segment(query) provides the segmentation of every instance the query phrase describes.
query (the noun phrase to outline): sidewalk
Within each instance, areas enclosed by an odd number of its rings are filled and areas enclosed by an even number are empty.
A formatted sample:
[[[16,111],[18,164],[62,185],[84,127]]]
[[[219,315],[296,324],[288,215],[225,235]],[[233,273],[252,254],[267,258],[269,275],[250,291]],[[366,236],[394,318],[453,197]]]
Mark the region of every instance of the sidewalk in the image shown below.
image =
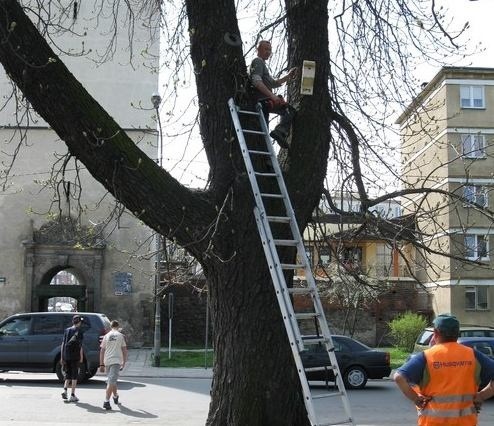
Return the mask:
[[[125,367],[121,373],[121,377],[168,378],[199,378],[210,379],[213,375],[212,368],[176,368],[154,367],[152,363],[153,359],[152,357],[153,349],[149,348],[141,348],[135,349],[133,348],[128,350],[128,359]],[[161,357],[168,357],[168,353],[161,351]]]

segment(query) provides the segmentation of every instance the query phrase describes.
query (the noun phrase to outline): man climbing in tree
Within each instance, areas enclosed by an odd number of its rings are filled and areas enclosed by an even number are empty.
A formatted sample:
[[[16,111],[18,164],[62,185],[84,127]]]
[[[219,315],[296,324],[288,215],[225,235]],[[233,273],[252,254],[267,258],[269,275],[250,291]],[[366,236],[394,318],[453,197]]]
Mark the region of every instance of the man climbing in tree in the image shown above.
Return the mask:
[[[287,139],[291,123],[295,115],[296,110],[284,100],[282,96],[274,94],[272,89],[279,87],[288,81],[296,78],[297,72],[297,68],[293,68],[284,76],[278,79],[274,79],[271,75],[265,61],[271,56],[272,50],[271,43],[266,40],[261,40],[258,45],[257,50],[257,56],[252,62],[250,68],[250,74],[251,82],[254,87],[254,94],[256,102],[261,102],[267,125],[269,122],[269,113],[272,112],[281,116],[280,122],[269,135],[283,148],[288,148]]]

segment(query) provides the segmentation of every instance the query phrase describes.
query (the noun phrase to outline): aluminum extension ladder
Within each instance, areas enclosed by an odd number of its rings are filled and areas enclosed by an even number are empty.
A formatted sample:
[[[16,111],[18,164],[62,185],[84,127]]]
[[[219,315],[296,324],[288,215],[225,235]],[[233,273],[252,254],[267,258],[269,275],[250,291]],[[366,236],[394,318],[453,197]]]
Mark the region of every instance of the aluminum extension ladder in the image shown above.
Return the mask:
[[[231,98],[228,104],[255,200],[254,214],[279,304],[303,391],[305,406],[312,426],[347,425],[355,426],[351,413],[350,405],[334,352],[334,346],[315,282],[280,167],[269,136],[269,130],[260,104],[256,104],[256,111],[241,110]],[[329,368],[333,371],[337,391],[318,395],[312,395],[300,355],[309,345],[324,344],[332,366],[310,368],[306,371],[315,371]],[[318,421],[313,400],[330,397],[341,397],[346,419],[337,421]],[[288,288],[283,270],[305,269],[306,286]],[[278,250],[296,246],[299,264],[281,264]],[[295,313],[292,299],[298,296],[304,296],[312,300],[313,311]],[[261,130],[251,130],[242,128],[239,114],[247,119],[257,117]],[[298,323],[303,321],[312,321],[316,328],[316,335],[302,335]],[[285,212],[284,216],[268,215],[269,205],[274,200],[282,201],[282,208]],[[245,138],[246,134],[262,136],[264,140],[260,147],[248,148]],[[271,188],[277,187],[276,193],[263,193],[257,179],[271,180]],[[275,226],[284,228],[285,235],[289,235],[289,239],[276,239],[273,234],[270,223],[276,224]],[[267,160],[268,172],[261,172],[254,170],[253,163],[258,163],[261,157]],[[272,182],[275,178],[277,185]]]

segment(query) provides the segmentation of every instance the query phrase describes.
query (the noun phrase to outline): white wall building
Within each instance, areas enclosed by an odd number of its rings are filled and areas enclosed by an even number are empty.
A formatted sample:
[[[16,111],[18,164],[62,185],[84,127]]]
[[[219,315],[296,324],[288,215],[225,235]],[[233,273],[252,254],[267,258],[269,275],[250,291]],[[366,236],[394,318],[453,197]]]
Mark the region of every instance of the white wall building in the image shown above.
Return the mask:
[[[151,231],[125,210],[115,217],[115,199],[81,167],[80,172],[80,210],[77,200],[78,183],[73,160],[68,163],[62,180],[62,157],[67,154],[67,147],[42,119],[33,114],[28,119],[10,98],[13,86],[0,68],[0,268],[0,318],[16,312],[47,310],[49,297],[70,295],[78,300],[79,310],[98,311],[119,319],[134,340],[149,340],[153,313],[154,259],[149,251],[155,248]],[[131,26],[121,5],[116,28],[110,10],[100,10],[94,2],[66,2],[67,10],[55,9],[51,11],[62,26],[70,27],[70,31],[57,33],[55,27],[48,28],[55,51],[88,91],[115,119],[140,148],[153,158],[157,157],[157,143],[155,113],[149,97],[158,89],[158,72],[159,30],[156,22],[136,21],[131,48],[128,33]],[[78,285],[49,285],[59,271],[68,271],[76,277]],[[81,229],[74,231],[67,220],[63,227],[55,218],[60,214],[65,217],[80,218]],[[91,237],[91,244],[84,250],[70,239],[83,235]],[[112,57],[104,58],[110,52]]]

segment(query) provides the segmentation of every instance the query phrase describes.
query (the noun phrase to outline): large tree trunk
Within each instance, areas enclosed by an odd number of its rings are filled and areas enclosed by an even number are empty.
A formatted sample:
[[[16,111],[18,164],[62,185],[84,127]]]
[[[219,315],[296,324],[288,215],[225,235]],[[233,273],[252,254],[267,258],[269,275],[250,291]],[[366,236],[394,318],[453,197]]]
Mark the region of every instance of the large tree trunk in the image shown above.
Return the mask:
[[[226,264],[218,265],[209,273],[211,309],[215,333],[215,369],[208,425],[268,425],[279,426],[308,424],[297,375],[272,284],[262,255],[258,236],[254,233],[245,232],[238,235],[239,249],[232,260]],[[244,218],[252,223],[247,211]]]
[[[253,206],[251,192],[240,158],[234,134],[226,106],[227,99],[234,94],[241,99],[244,81],[245,67],[241,53],[224,42],[224,32],[238,34],[232,2],[213,0],[198,2],[192,0],[187,2],[191,34],[191,54],[195,69],[201,69],[201,73],[196,73],[199,103],[208,107],[202,109],[201,132],[206,141],[217,137],[209,156],[215,159],[212,177],[212,185],[218,205],[224,205],[224,199],[230,196],[218,234],[213,240],[217,256],[205,261],[208,273],[215,338],[216,364],[208,425],[308,425],[298,378],[258,235],[252,211]],[[327,90],[320,90],[318,97],[301,101],[294,92],[290,98],[301,103],[300,117],[295,124],[292,155],[283,162],[289,171],[287,178],[301,227],[304,227],[321,193],[329,146],[329,98]],[[290,57],[291,65],[300,65],[303,59],[321,59],[317,75],[319,83],[327,81],[327,14],[325,2],[314,1],[309,7],[291,7],[288,15],[289,27],[290,51],[299,53]],[[325,18],[326,22],[321,31],[308,30],[307,22],[316,22],[319,26]],[[285,256],[293,258],[295,253],[289,252]],[[206,71],[214,63],[213,72]],[[212,54],[211,46],[218,50]]]
[[[151,227],[166,235],[171,228],[174,238],[202,263],[209,283],[209,294],[215,338],[215,359],[213,389],[208,424],[222,426],[303,426],[308,424],[298,379],[252,212],[253,201],[227,108],[228,97],[241,95],[245,81],[246,69],[241,48],[224,43],[225,32],[239,34],[233,0],[186,1],[191,39],[191,53],[197,81],[201,120],[201,132],[211,169],[211,186],[208,192],[191,191],[181,185],[139,150],[63,65],[29,21],[15,0],[0,0],[0,62],[37,111],[66,143],[71,154],[85,164],[91,174],[131,211]],[[316,80],[319,89],[312,98],[298,99],[294,88],[292,98],[299,101],[301,110],[293,128],[292,148],[283,163],[299,223],[303,229],[320,196],[329,146],[329,97],[327,87],[327,1],[313,0],[304,6],[298,1],[289,0],[287,18],[290,40],[290,65],[300,65],[303,59],[318,60]],[[294,251],[284,254],[293,259]]]

